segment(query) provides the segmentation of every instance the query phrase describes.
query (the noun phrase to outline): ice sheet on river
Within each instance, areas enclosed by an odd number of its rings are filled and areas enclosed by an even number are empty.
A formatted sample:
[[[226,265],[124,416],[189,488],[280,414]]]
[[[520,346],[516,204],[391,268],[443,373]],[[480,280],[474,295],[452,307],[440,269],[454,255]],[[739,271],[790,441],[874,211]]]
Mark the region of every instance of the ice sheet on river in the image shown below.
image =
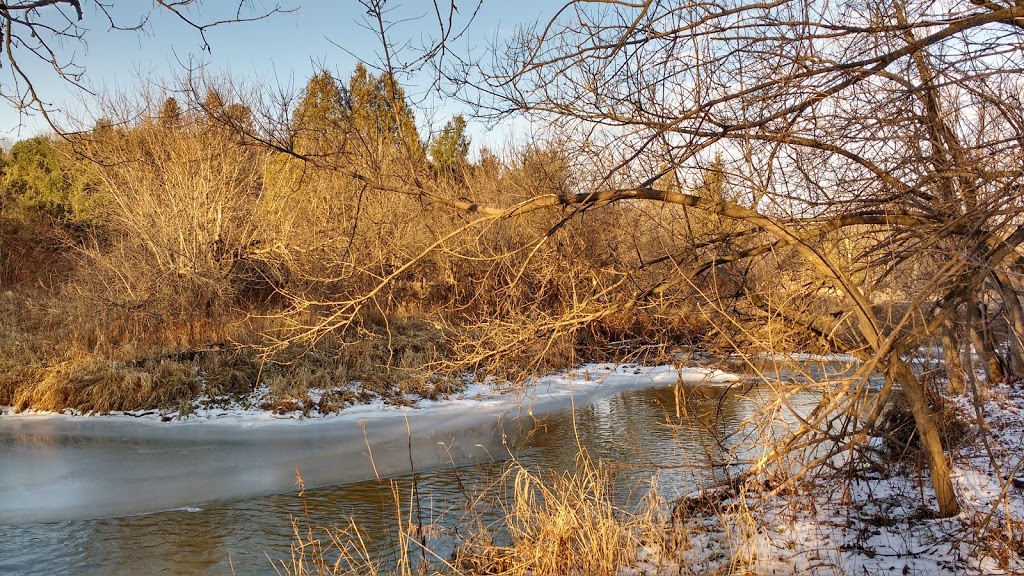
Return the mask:
[[[0,524],[33,523],[119,516],[201,505],[206,502],[284,492],[293,488],[298,467],[307,486],[348,483],[410,471],[410,443],[416,469],[423,470],[500,458],[520,435],[533,428],[533,416],[607,398],[626,389],[670,385],[680,381],[708,385],[729,384],[741,379],[735,375],[705,368],[647,367],[590,364],[566,374],[539,379],[525,394],[518,395],[475,383],[457,397],[439,401],[422,401],[417,409],[397,409],[378,402],[349,408],[336,416],[311,419],[278,419],[266,411],[216,411],[169,423],[160,422],[159,418],[122,416],[80,417],[52,414],[0,415]]]

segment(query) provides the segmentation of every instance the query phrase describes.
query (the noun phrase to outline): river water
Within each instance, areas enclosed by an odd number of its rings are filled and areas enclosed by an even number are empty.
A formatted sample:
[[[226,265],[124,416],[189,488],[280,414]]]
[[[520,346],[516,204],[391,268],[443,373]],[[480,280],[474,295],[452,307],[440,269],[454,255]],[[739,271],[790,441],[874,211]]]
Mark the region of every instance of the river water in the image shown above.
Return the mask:
[[[402,499],[402,513],[409,516],[414,467],[421,523],[431,527],[431,546],[444,554],[465,532],[467,502],[495,484],[511,457],[529,470],[567,470],[576,465],[581,445],[591,457],[611,464],[621,506],[631,506],[646,494],[655,475],[661,496],[671,498],[691,491],[728,468],[708,466],[728,461],[741,438],[740,424],[769,400],[773,390],[746,381],[729,386],[656,386],[591,397],[532,416],[525,412],[505,413],[501,419],[447,412],[426,420],[384,419],[349,425],[309,423],[260,431],[218,426],[170,427],[89,419],[0,421],[0,574],[276,574],[270,560],[288,560],[293,535],[292,518],[314,525],[337,526],[353,518],[364,532],[370,553],[385,560],[397,550],[395,493]],[[296,467],[310,487],[301,499],[294,485]],[[795,405],[815,403],[817,395],[807,391],[790,400]]]

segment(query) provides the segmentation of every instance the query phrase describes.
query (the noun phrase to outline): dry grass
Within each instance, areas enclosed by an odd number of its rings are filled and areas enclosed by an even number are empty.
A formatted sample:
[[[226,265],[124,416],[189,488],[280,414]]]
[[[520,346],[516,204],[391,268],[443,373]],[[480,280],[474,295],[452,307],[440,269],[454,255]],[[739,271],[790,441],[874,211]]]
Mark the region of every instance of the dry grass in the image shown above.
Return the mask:
[[[298,520],[293,518],[292,523],[294,538],[290,559],[286,561],[278,560],[274,567],[279,575],[299,576],[312,575],[328,575],[332,576],[353,575],[377,576],[385,573],[367,549],[364,536],[356,522],[351,517],[345,526],[332,529],[317,529],[308,523],[304,526]]]
[[[414,492],[405,502],[394,484],[393,490],[398,530],[396,542],[398,557],[386,565],[372,555],[357,522],[350,519],[334,529],[312,526],[307,510],[304,517],[293,520],[294,537],[290,558],[273,562],[279,574],[291,576],[389,575],[436,574],[525,576],[602,575],[613,576],[636,561],[636,552],[643,544],[664,539],[666,523],[660,513],[661,503],[652,498],[639,510],[627,512],[613,504],[613,487],[607,467],[580,455],[577,469],[560,474],[532,472],[514,461],[483,493],[469,499],[471,506],[462,520],[464,539],[449,559],[425,548],[415,521]],[[495,501],[501,513],[500,526],[486,524],[485,503]]]
[[[194,365],[164,360],[137,367],[130,367],[94,358],[86,358],[78,361],[70,361],[51,366],[13,371],[0,384],[0,391],[6,390],[0,399],[9,401],[16,411],[28,409],[59,411],[70,408],[85,413],[101,413],[139,409],[175,409],[185,413],[191,410],[191,402],[202,388]]]
[[[423,558],[427,555],[414,555],[409,552],[419,545],[415,533],[417,529],[409,520],[411,511],[408,518],[403,516],[402,500],[397,485],[392,483],[398,530],[397,539],[399,555],[392,565],[373,555],[367,541],[367,537],[355,519],[349,518],[345,524],[331,528],[317,526],[312,523],[305,497],[305,486],[300,472],[296,470],[297,485],[303,508],[303,517],[292,519],[293,539],[289,560],[270,560],[278,576],[412,576],[440,575],[445,572],[428,572],[425,563],[418,563],[415,557]],[[431,554],[437,560],[448,569],[453,569],[450,564]]]
[[[0,405],[14,406],[16,410],[76,411],[101,413],[120,410],[159,409],[187,413],[191,404],[201,396],[217,399],[243,399],[261,383],[271,388],[266,407],[284,412],[318,410],[325,414],[377,396],[403,403],[407,395],[435,398],[458,390],[462,380],[431,374],[429,367],[445,355],[442,333],[430,323],[409,319],[378,319],[377,323],[368,322],[345,340],[329,335],[310,348],[296,346],[271,359],[260,356],[252,344],[260,331],[274,325],[275,319],[247,318],[238,311],[214,316],[179,317],[146,309],[126,309],[97,299],[81,285],[54,289],[0,290]],[[322,392],[318,403],[310,399],[309,390]]]
[[[613,486],[606,468],[582,455],[578,459],[579,469],[558,474],[535,473],[517,464],[507,471],[515,478],[511,502],[504,511],[509,544],[495,544],[500,538],[483,530],[458,549],[455,565],[470,574],[519,575],[617,575],[621,567],[632,564],[645,536],[659,530],[660,524],[652,506],[638,512],[627,513],[613,504]]]
[[[261,383],[270,389],[265,408],[288,412],[318,410],[322,413],[335,412],[349,405],[378,396],[395,403],[405,403],[408,395],[435,399],[457,391],[463,385],[460,379],[430,372],[429,366],[438,362],[444,353],[440,333],[426,322],[394,321],[386,328],[361,331],[349,343],[326,337],[309,349],[298,347],[270,360],[259,355],[253,347],[237,341],[253,336],[241,322],[210,331],[202,325],[216,323],[216,319],[177,325],[159,325],[124,314],[82,314],[68,306],[41,305],[39,300],[0,297],[0,380],[0,405],[12,405],[17,410],[72,410],[101,413],[118,410],[171,409],[187,412],[187,406],[201,395],[213,398],[244,398]],[[312,389],[321,394],[317,403],[309,397]],[[225,338],[211,342],[210,336]]]
[[[292,518],[292,526],[294,537],[289,560],[271,560],[277,575],[300,576],[314,575],[323,576],[333,576],[356,575],[377,576],[383,573],[380,562],[374,559],[367,546],[365,538],[357,523],[351,517],[343,527],[325,528],[314,526],[311,520],[305,497],[305,486],[300,472],[296,469],[296,484],[299,488],[299,495],[303,508],[303,518]]]

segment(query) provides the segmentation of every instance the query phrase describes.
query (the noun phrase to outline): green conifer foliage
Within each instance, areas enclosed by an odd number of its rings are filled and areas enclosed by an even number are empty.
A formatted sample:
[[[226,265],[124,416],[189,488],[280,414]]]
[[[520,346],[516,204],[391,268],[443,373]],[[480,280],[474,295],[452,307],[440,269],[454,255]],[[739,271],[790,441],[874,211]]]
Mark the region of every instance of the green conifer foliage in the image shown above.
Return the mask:
[[[431,159],[436,170],[443,173],[454,173],[466,166],[470,143],[470,139],[466,133],[466,121],[462,115],[457,115],[446,123],[441,132],[432,142],[429,149]]]
[[[339,150],[343,147],[346,128],[349,116],[350,101],[347,89],[341,86],[328,71],[323,70],[310,78],[303,92],[302,99],[293,114],[292,126],[295,137],[296,150],[302,155],[323,154],[333,150]]]
[[[376,76],[370,72],[360,63],[355,69],[350,79],[349,88],[352,131],[361,149],[377,167],[400,158],[416,164],[422,163],[426,156],[415,125],[414,114],[406,99],[404,90],[393,77],[386,73]]]
[[[166,128],[175,127],[180,125],[182,118],[182,111],[176,99],[172,97],[168,97],[163,104],[159,116],[159,123]]]
[[[37,137],[16,143],[10,150],[10,158],[4,167],[0,183],[5,197],[11,200],[27,217],[43,215],[69,221],[81,219],[84,215],[88,198],[85,183],[67,163],[54,142],[47,137]]]

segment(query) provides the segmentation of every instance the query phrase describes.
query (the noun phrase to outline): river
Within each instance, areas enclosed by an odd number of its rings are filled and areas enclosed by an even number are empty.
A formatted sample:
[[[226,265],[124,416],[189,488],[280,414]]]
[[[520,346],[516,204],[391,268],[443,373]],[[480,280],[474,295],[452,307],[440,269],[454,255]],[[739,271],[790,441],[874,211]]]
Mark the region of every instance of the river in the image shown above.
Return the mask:
[[[164,426],[98,418],[0,419],[0,574],[275,574],[270,559],[287,560],[292,539],[292,518],[303,518],[307,509],[313,525],[339,525],[353,517],[364,531],[372,555],[385,559],[396,552],[396,492],[408,507],[414,468],[423,523],[433,527],[431,545],[444,553],[463,534],[467,502],[500,477],[510,457],[531,470],[565,470],[575,466],[581,445],[591,457],[611,464],[621,506],[631,506],[647,493],[652,476],[665,499],[687,493],[713,477],[708,463],[728,461],[742,421],[760,408],[773,392],[769,387],[753,384],[670,386],[656,379],[647,386],[563,399],[541,410],[495,413],[454,409],[420,419],[414,415],[344,423],[314,422],[251,429],[218,425]],[[310,487],[301,499],[294,485],[296,467]],[[814,403],[816,395],[808,391],[791,400],[797,405]]]

